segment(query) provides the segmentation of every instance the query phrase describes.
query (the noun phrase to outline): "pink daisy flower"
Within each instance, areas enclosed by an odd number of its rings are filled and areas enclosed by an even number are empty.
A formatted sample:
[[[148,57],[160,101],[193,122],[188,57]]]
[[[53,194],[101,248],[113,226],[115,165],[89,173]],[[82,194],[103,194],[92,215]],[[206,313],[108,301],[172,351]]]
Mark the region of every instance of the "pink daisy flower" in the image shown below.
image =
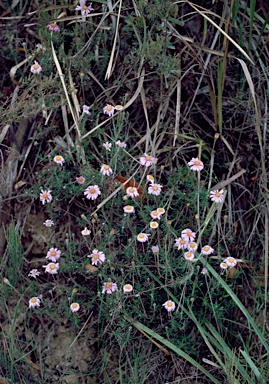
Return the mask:
[[[228,265],[224,262],[223,261],[220,265],[221,269],[223,269],[224,270],[228,268]]]
[[[154,177],[151,175],[147,175],[146,179],[147,177],[147,181],[151,182],[149,183],[154,183]]]
[[[73,313],[78,311],[80,309],[80,305],[77,303],[72,303],[70,306],[70,308]]]
[[[234,267],[235,265],[236,267],[237,261],[234,257],[227,257],[224,261],[225,264],[230,268]]]
[[[150,215],[153,219],[160,219],[162,215],[161,214],[161,213],[156,210],[155,210],[151,212]]]
[[[165,213],[165,209],[161,207],[156,209],[158,210],[157,211],[162,215]]]
[[[115,108],[115,110],[120,111],[124,108],[123,107],[122,105],[117,105],[113,108]]]
[[[126,148],[127,146],[125,142],[121,142],[119,139],[116,143],[116,145],[117,145],[122,148]]]
[[[47,227],[50,227],[54,225],[54,222],[52,220],[48,219],[46,220],[45,221],[43,224],[44,225]]]
[[[100,171],[103,175],[107,175],[108,176],[112,174],[113,172],[109,165],[103,164]]]
[[[98,265],[98,263],[101,264],[105,261],[106,258],[104,253],[101,251],[96,250],[98,249],[94,249],[91,254],[86,257],[88,257],[92,259],[92,265]]]
[[[150,234],[142,233],[141,233],[137,235],[137,240],[140,242],[145,242],[147,241]]]
[[[102,293],[104,293],[111,294],[117,290],[117,284],[115,283],[110,282],[106,282],[103,284]]]
[[[224,194],[223,196],[224,190],[215,190],[210,192],[210,197],[211,201],[218,203],[222,203],[224,200]]]
[[[202,248],[201,253],[204,255],[209,255],[213,253],[214,251],[214,249],[208,245],[207,245]]]
[[[181,238],[185,239],[188,242],[190,242],[194,240],[196,236],[196,234],[188,228],[184,229],[181,233]]]
[[[131,197],[131,198],[138,197],[139,195],[138,191],[136,187],[128,187],[126,190],[127,195]]]
[[[50,31],[55,32],[61,31],[60,30],[59,26],[55,23],[52,23],[47,26],[48,27]]]
[[[169,300],[167,301],[163,304],[161,305],[169,312],[174,311],[176,307],[175,303],[173,301]]]
[[[86,6],[86,1],[84,0],[80,0],[80,5],[75,8],[75,10],[80,11],[81,11],[82,16],[86,16],[87,15],[92,11],[95,9],[92,8],[92,4],[91,2],[89,6]]]
[[[78,184],[83,185],[85,182],[85,178],[82,176],[78,176],[80,177],[76,177],[76,180]]]
[[[55,156],[53,160],[56,164],[60,164],[62,166],[65,161],[63,157],[59,155],[58,155],[56,156]]]
[[[37,269],[33,269],[29,272],[28,276],[32,277],[36,279],[36,277],[40,275],[40,273]]]
[[[152,245],[151,249],[153,253],[159,253],[159,246],[157,245],[153,246]]]
[[[90,186],[85,190],[84,194],[86,197],[87,198],[93,200],[97,199],[98,195],[101,195],[101,192],[98,186],[96,185],[92,185],[94,186]]]
[[[108,142],[104,142],[106,143],[103,143],[103,147],[108,151],[111,151],[111,148],[112,144]]]
[[[156,164],[157,162],[157,158],[155,158],[145,153],[144,156],[140,157],[140,164],[145,165],[143,166],[149,167],[153,164]]]
[[[59,267],[59,263],[54,263],[52,262],[45,266],[42,267],[45,268],[45,272],[49,273],[50,274],[57,274],[58,272]]]
[[[34,61],[34,64],[31,66],[30,71],[35,74],[39,74],[42,70],[42,68],[37,61]]]
[[[40,298],[38,297],[32,297],[29,301],[29,308],[40,307]]]
[[[184,253],[184,258],[189,261],[193,261],[194,259],[194,253],[190,251]]]
[[[52,196],[50,192],[52,191],[49,190],[41,190],[40,196],[40,200],[44,206],[45,203],[50,203],[52,200]]]
[[[204,167],[204,165],[202,161],[197,158],[192,158],[190,162],[188,162],[188,164],[191,170],[197,171],[201,171]]]
[[[90,235],[91,231],[92,230],[89,230],[86,226],[81,232],[81,233],[83,236],[87,236]]]
[[[114,115],[114,112],[115,108],[111,105],[107,104],[103,109],[104,114],[106,114],[110,117]]]
[[[188,243],[188,250],[194,253],[197,249],[198,247],[197,243],[192,241],[193,242]]]
[[[133,291],[133,286],[130,284],[125,284],[123,287],[123,289],[124,293],[128,293]]]
[[[90,110],[89,112],[90,107],[86,105],[83,105],[83,114],[86,114],[90,116],[91,114]]]
[[[48,259],[53,262],[55,263],[60,257],[61,253],[61,251],[56,248],[50,248],[48,252],[47,253],[46,259]]]
[[[150,224],[150,228],[155,229],[157,229],[159,226],[158,222],[154,221],[153,220]]]
[[[148,189],[148,193],[156,196],[160,195],[161,191],[161,190],[163,187],[162,185],[158,184],[151,184]]]
[[[134,207],[130,205],[126,205],[128,206],[123,207],[124,212],[127,213],[134,213],[135,211]]]
[[[188,247],[188,241],[186,239],[182,238],[177,238],[176,240],[175,238],[175,243],[177,244],[175,244],[178,249],[178,250],[183,249],[187,249]]]

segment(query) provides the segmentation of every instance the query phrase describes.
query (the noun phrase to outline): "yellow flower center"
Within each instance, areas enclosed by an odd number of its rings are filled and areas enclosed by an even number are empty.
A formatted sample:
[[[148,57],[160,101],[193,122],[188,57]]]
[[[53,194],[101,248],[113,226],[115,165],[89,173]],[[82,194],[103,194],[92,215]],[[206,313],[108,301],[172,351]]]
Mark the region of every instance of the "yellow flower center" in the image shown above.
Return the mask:
[[[191,252],[188,252],[188,254],[187,252],[185,256],[188,258],[191,258],[193,255]]]
[[[199,166],[200,165],[200,161],[199,160],[195,160],[197,161],[194,161],[194,165]]]
[[[106,283],[105,286],[106,289],[108,289],[112,288],[112,283]]]
[[[131,210],[132,208],[129,204],[127,207],[126,205],[126,210]]]
[[[56,161],[61,161],[62,160],[61,156],[56,156]]]
[[[204,251],[209,251],[209,247],[207,246],[205,246],[204,249]]]
[[[108,165],[104,165],[103,169],[104,167],[104,170],[109,170],[109,166]]]
[[[35,70],[39,69],[40,66],[38,64],[34,64],[33,67]]]
[[[129,192],[132,193],[135,191],[133,187],[130,187]]]
[[[56,252],[55,251],[51,251],[51,256],[54,256],[52,257],[56,256]]]
[[[96,261],[97,260],[99,259],[99,255],[98,254],[94,254],[93,257]]]
[[[190,247],[193,248],[195,248],[195,244],[194,243],[190,243]]]
[[[180,244],[184,245],[185,244],[185,240],[183,239],[181,239],[180,242]]]
[[[151,223],[152,227],[155,227],[159,225],[155,222],[153,222]]]
[[[79,306],[78,305],[77,303],[73,303],[72,306],[73,309],[75,309]]]
[[[56,269],[55,265],[53,264],[51,265],[50,266],[51,271],[52,270]]]
[[[88,8],[85,4],[82,8],[84,8],[82,9],[86,11]]]
[[[82,182],[83,180],[82,176],[81,178],[80,176],[77,180],[79,181],[77,182]]]
[[[168,301],[167,304],[168,307],[172,307],[173,305],[174,304],[170,301]]]
[[[222,195],[218,192],[216,192],[215,195],[216,197],[220,197]]]
[[[143,239],[145,237],[144,234],[139,234],[138,238],[139,237],[141,239]]]
[[[154,186],[151,188],[155,191],[159,190],[158,189],[158,186]]]
[[[145,157],[146,161],[151,161],[151,156],[147,156]]]
[[[31,301],[32,303],[36,303],[37,302],[36,298],[32,298]]]
[[[158,217],[159,214],[158,211],[153,211],[152,214],[152,216],[154,216]]]
[[[48,198],[48,194],[46,193],[44,193],[43,196],[44,199],[47,199]]]
[[[94,188],[92,188],[89,190],[90,194],[95,194],[96,192]]]
[[[55,28],[57,25],[54,23],[53,22],[50,26],[53,28]]]
[[[109,105],[109,106],[106,107],[107,112],[108,111],[110,111],[114,108],[113,107]]]
[[[130,284],[126,284],[128,285],[125,285],[125,289],[127,290],[131,290],[131,288],[132,288]]]

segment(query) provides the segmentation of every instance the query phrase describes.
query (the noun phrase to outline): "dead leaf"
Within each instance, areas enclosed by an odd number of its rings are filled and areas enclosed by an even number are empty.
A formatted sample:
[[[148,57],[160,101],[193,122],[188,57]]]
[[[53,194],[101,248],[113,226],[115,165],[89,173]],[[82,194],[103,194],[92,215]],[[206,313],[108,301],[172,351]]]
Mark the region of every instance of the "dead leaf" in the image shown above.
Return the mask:
[[[133,187],[137,188],[139,195],[138,199],[142,199],[141,198],[143,194],[143,187],[139,184],[133,179],[129,180],[126,184],[126,182],[128,179],[128,178],[118,175],[115,179],[123,186],[125,190],[129,187]]]
[[[85,267],[86,270],[92,273],[96,272],[96,271],[99,269],[91,264],[86,264]]]
[[[27,183],[26,182],[26,181],[21,180],[19,181],[15,184],[14,189],[16,190],[20,188]]]

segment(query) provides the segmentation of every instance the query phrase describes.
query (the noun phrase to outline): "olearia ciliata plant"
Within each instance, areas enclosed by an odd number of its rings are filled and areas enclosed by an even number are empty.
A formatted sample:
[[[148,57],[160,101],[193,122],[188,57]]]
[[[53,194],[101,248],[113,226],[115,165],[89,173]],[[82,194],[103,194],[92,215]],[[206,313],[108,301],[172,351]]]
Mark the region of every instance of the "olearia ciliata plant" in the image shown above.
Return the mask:
[[[42,2],[42,8],[28,13],[34,18],[40,44],[24,47],[26,58],[13,66],[10,75],[17,92],[3,115],[5,127],[16,124],[27,138],[26,143],[16,134],[19,158],[7,158],[0,177],[7,175],[13,164],[17,175],[10,182],[17,194],[17,205],[3,207],[3,217],[12,216],[11,222],[4,221],[6,248],[1,266],[3,320],[0,376],[7,377],[7,382],[133,383],[175,383],[190,377],[190,383],[266,383],[269,376],[267,367],[269,348],[265,322],[258,321],[242,298],[239,282],[251,265],[231,232],[232,210],[231,186],[241,178],[245,171],[232,172],[238,160],[231,136],[225,135],[224,106],[226,66],[229,58],[228,40],[237,56],[238,70],[242,68],[254,102],[254,113],[259,113],[253,83],[244,59],[252,63],[250,39],[245,49],[229,34],[228,24],[242,5],[234,1],[232,10],[223,2],[221,23],[216,25],[218,14],[206,14],[200,6],[188,2],[152,1],[89,2],[81,0],[75,4]],[[199,73],[198,85],[204,85],[210,113],[200,113],[212,130],[191,127],[187,120],[191,116],[198,90],[183,89],[185,77],[194,78]],[[203,26],[203,41],[195,41],[180,32],[184,22],[177,16],[187,11],[197,16]],[[256,115],[257,147],[264,150],[266,139],[261,133]],[[261,157],[261,184],[266,191],[266,161],[263,153]],[[7,188],[1,192],[1,199],[7,204],[16,197]],[[216,75],[211,75],[208,69],[212,54],[216,54]],[[256,308],[266,308],[260,291]],[[252,36],[256,9],[250,8]],[[228,177],[221,177],[224,167],[229,168]],[[0,145],[8,131],[6,127],[0,136]],[[224,50],[216,51],[217,40]],[[204,49],[208,38],[211,42],[210,48]],[[201,48],[208,56],[201,56]]]

